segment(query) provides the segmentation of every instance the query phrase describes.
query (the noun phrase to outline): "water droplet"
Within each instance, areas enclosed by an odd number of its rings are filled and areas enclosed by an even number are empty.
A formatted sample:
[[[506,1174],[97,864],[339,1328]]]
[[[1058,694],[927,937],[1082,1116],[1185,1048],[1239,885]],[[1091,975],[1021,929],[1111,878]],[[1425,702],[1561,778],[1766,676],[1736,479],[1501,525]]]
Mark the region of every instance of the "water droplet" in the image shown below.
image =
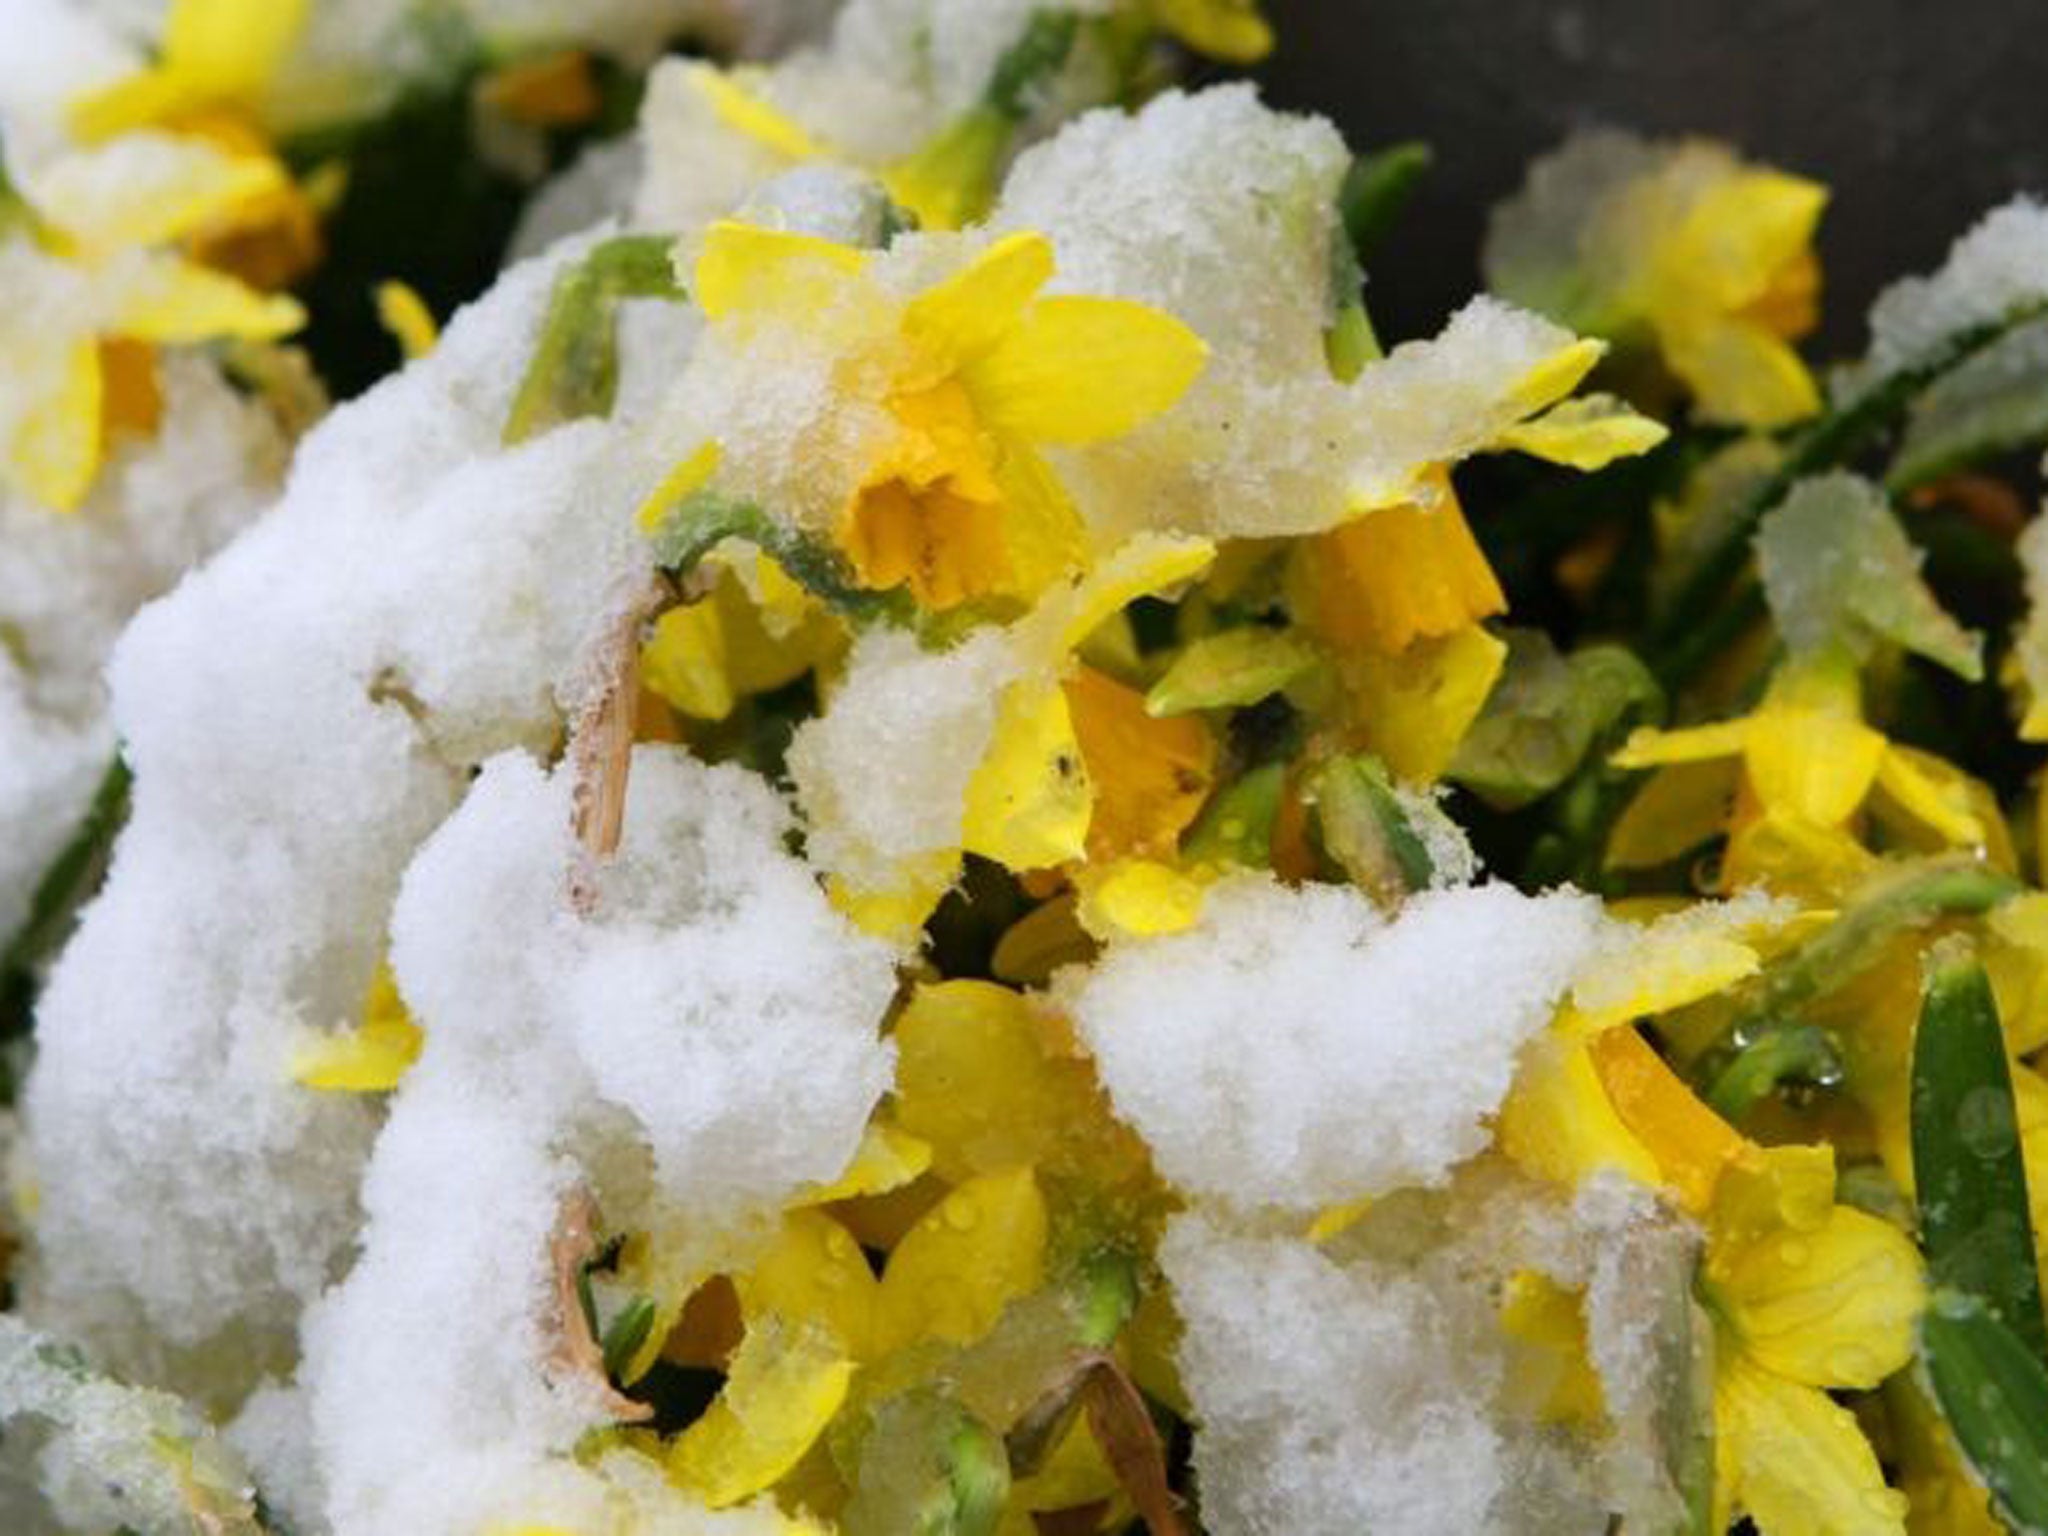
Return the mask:
[[[2010,1095],[1992,1087],[1986,1086],[1972,1090],[1958,1107],[1956,1129],[1959,1138],[1967,1150],[1980,1159],[1987,1161],[2008,1157],[2017,1139],[2013,1105]]]

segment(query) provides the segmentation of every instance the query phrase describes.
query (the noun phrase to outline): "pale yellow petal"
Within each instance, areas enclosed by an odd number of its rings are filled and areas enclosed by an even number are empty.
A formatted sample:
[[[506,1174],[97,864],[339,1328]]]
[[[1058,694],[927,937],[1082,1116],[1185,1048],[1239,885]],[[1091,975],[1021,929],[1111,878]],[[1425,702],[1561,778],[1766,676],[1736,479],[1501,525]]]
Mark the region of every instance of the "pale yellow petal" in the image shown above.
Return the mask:
[[[857,1241],[839,1222],[814,1208],[785,1212],[779,1230],[749,1269],[733,1278],[744,1317],[750,1322],[771,1317],[823,1328],[846,1356],[857,1360],[869,1357],[879,1285]]]
[[[1820,1227],[1761,1236],[1715,1257],[1711,1272],[1711,1294],[1748,1356],[1779,1375],[1821,1388],[1871,1388],[1905,1364],[1912,1354],[1915,1325],[1926,1300],[1919,1258],[1910,1240],[1893,1225],[1857,1209],[1837,1205]]]
[[[402,281],[388,280],[377,285],[374,297],[380,323],[397,341],[405,358],[411,360],[426,356],[438,342],[439,330],[431,312],[417,291]]]
[[[1609,759],[1612,766],[1623,769],[1639,769],[1676,764],[1704,762],[1739,755],[1745,751],[1753,725],[1751,719],[1745,718],[1668,730],[1638,728]]]
[[[1855,812],[1875,783],[1887,751],[1886,738],[1854,717],[1811,708],[1767,706],[1746,742],[1745,763],[1752,787],[1767,810],[1801,818],[1823,826],[1839,825]]]
[[[1019,1168],[969,1178],[919,1221],[891,1255],[878,1297],[876,1345],[884,1353],[922,1338],[965,1343],[985,1333],[1008,1303],[1037,1289],[1044,1277],[1047,1222],[1045,1203],[1030,1169]]]
[[[1443,774],[1504,668],[1507,651],[1505,643],[1476,625],[1443,637],[1418,640],[1394,657],[1363,653],[1350,659],[1343,672],[1353,695],[1362,737],[1400,780],[1421,783],[1433,782]]]
[[[642,504],[636,515],[636,521],[643,534],[658,531],[676,505],[704,487],[717,471],[722,457],[722,445],[715,439],[707,439],[670,469]]]
[[[1570,394],[1605,354],[1608,344],[1596,338],[1576,338],[1550,354],[1514,382],[1506,398],[1506,407],[1515,419],[1534,415]]]
[[[745,69],[724,70],[694,61],[684,66],[686,80],[702,95],[723,125],[793,162],[829,158],[831,151],[807,130],[750,88],[757,72]]]
[[[1970,777],[1936,756],[1892,743],[1883,753],[1876,777],[1876,786],[1902,810],[1950,844],[1965,847],[1981,846],[1986,840],[1986,829],[1974,812]]]
[[[764,1317],[748,1327],[722,1391],[707,1411],[677,1437],[667,1456],[672,1477],[714,1509],[734,1505],[772,1486],[804,1456],[844,1402],[856,1366],[822,1330]]]
[[[1779,1378],[1739,1357],[1716,1361],[1715,1426],[1720,1455],[1733,1474],[1733,1510],[1750,1514],[1763,1536],[1904,1536],[1905,1498],[1887,1487],[1882,1470],[1854,1415],[1817,1389]]]
[[[806,311],[832,298],[848,278],[864,271],[869,254],[858,248],[811,236],[725,220],[713,224],[707,233],[695,269],[692,296],[706,315],[714,320],[742,312],[774,312],[799,322]]]
[[[1028,681],[1011,685],[1001,701],[988,753],[971,779],[965,795],[962,847],[1019,871],[1051,866],[1082,856],[1094,803],[1090,782],[1064,691],[1058,687]]]
[[[1054,250],[1045,236],[1027,231],[1004,236],[983,249],[962,269],[918,295],[906,308],[903,325],[907,333],[956,365],[985,354],[1021,316],[1054,271]]]
[[[236,206],[284,189],[290,182],[280,164],[270,156],[233,153],[203,139],[159,133],[128,135],[106,147],[63,156],[35,178],[32,191],[38,212],[88,251],[110,251],[129,246],[153,246],[175,240],[227,215]]]
[[[1585,471],[1596,470],[1618,459],[1642,454],[1665,440],[1669,429],[1608,394],[1565,400],[1540,415],[1507,428],[1495,441],[1495,447],[1516,450]]]
[[[1186,930],[1199,919],[1208,883],[1197,873],[1147,859],[1127,859],[1100,866],[1091,865],[1075,874],[1081,895],[1076,910],[1082,928],[1101,941],[1130,936],[1152,936]]]
[[[1661,335],[1670,366],[1693,392],[1702,420],[1767,430],[1785,426],[1813,414],[1820,407],[1820,392],[1809,370],[1793,348],[1758,322],[1718,316],[1665,327]]]
[[[1176,404],[1205,366],[1208,347],[1188,326],[1163,310],[1127,300],[1069,296],[1042,300],[1031,307],[991,350],[968,365],[963,376],[982,416],[995,429],[1029,442],[1082,446],[1122,436]]]
[[[836,1180],[813,1189],[805,1196],[806,1204],[821,1204],[889,1192],[911,1183],[932,1165],[933,1149],[929,1142],[884,1119],[869,1124],[852,1160]]]
[[[223,338],[276,341],[304,325],[306,311],[288,295],[260,293],[240,281],[188,262],[164,257],[140,268],[123,294],[113,329],[125,337],[167,344],[183,344]]]
[[[101,462],[104,377],[99,344],[89,336],[75,340],[64,350],[52,391],[36,400],[17,425],[6,462],[7,479],[31,499],[57,512],[75,511],[88,494]]]

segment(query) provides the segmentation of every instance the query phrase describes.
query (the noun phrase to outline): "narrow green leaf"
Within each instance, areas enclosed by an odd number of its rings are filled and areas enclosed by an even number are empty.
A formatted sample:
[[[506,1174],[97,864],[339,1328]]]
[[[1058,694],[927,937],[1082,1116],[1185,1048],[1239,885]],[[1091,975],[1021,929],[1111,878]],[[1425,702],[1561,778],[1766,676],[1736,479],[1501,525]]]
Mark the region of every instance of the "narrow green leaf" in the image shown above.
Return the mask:
[[[1008,1450],[1003,1439],[946,1393],[925,1386],[884,1400],[874,1408],[859,1446],[853,1496],[841,1513],[839,1527],[847,1536],[991,1536],[1000,1521],[1011,1480]]]
[[[1285,782],[1286,764],[1275,761],[1250,771],[1215,794],[1186,836],[1182,850],[1186,857],[1196,862],[1231,863],[1254,868],[1270,867],[1272,835]]]
[[[998,60],[981,100],[1015,122],[1029,115],[1031,107],[1030,92],[1042,81],[1063,66],[1071,51],[1078,31],[1079,17],[1073,10],[1046,8],[1033,11],[1022,35]]]
[[[1382,764],[1370,755],[1335,759],[1318,772],[1314,785],[1317,825],[1324,849],[1354,883],[1384,909],[1392,910],[1411,893],[1427,887],[1436,871],[1425,841],[1412,824]]]
[[[652,1298],[636,1294],[614,1318],[605,1333],[600,1347],[606,1376],[615,1382],[622,1381],[627,1370],[646,1341],[655,1320],[656,1308]]]
[[[905,595],[898,591],[881,592],[860,588],[836,552],[775,520],[757,504],[700,490],[673,506],[652,537],[658,566],[673,577],[686,577],[706,555],[727,539],[742,539],[772,556],[789,576],[813,595],[850,619],[906,623],[915,612]]]
[[[1997,1319],[1981,1300],[1955,1291],[1936,1290],[1920,1325],[1920,1359],[1934,1396],[1966,1461],[1992,1495],[2001,1516],[2015,1530],[2033,1536],[2048,1536],[2048,1370],[2027,1343]]]
[[[1246,626],[1205,636],[1189,643],[1146,696],[1145,711],[1155,718],[1185,714],[1200,710],[1253,704],[1287,687],[1316,665],[1320,656],[1312,645],[1287,631],[1264,626]]]
[[[1745,1042],[1717,1075],[1705,1095],[1708,1105],[1729,1122],[1737,1124],[1750,1108],[1790,1083],[1822,1088],[1838,1086],[1843,1079],[1843,1066],[1829,1032],[1811,1024],[1791,1022],[1762,1029]]]
[[[0,1040],[16,1035],[28,1029],[38,968],[63,942],[78,907],[95,889],[114,839],[127,817],[132,777],[124,758],[117,755],[105,770],[83,821],[37,884],[26,920],[0,953]]]
[[[502,435],[509,446],[572,420],[609,414],[617,389],[616,313],[620,301],[632,298],[683,299],[685,295],[675,276],[671,260],[673,238],[660,235],[628,235],[604,241],[558,275],[535,349],[513,400]]]
[[[1341,223],[1354,255],[1361,264],[1369,261],[1402,212],[1434,159],[1429,145],[1411,140],[1354,159],[1338,195]]]
[[[1983,967],[1968,950],[1944,947],[1937,954],[1926,981],[1912,1064],[1911,1131],[1921,1234],[1934,1282],[1974,1297],[2048,1366],[2048,1344],[2006,1043],[1991,987]]]

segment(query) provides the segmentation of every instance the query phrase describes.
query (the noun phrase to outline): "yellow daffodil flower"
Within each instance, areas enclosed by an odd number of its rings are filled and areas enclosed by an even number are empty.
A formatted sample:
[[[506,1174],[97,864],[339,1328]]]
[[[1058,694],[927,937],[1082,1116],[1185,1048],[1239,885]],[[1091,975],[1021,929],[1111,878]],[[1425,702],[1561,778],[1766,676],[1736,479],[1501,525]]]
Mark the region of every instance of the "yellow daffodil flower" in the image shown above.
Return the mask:
[[[730,560],[718,555],[705,563],[713,574],[710,594],[665,612],[657,619],[642,651],[642,675],[647,687],[687,717],[712,723],[726,719],[741,699],[780,688],[843,653],[848,639],[844,626],[764,553],[741,551]]]
[[[1439,463],[1367,478],[1352,489],[1353,519],[1302,544],[1289,580],[1300,612],[1330,650],[1356,720],[1361,745],[1379,755],[1400,778],[1427,782],[1440,776],[1496,681],[1507,656],[1504,646],[1477,626],[1507,607],[1504,594],[1468,526],[1450,480],[1450,465]],[[1566,466],[1589,470],[1656,446],[1667,430],[1606,395],[1567,399],[1597,361],[1604,345],[1559,332],[1557,345],[1504,386],[1475,442],[1480,451],[1518,450]]]
[[[891,426],[833,532],[860,582],[875,589],[906,586],[925,607],[946,608],[982,596],[1032,597],[1081,554],[1079,517],[1038,451],[1041,446],[1089,444],[1121,436],[1174,404],[1201,370],[1207,349],[1188,327],[1160,310],[1123,300],[1038,295],[1055,270],[1052,247],[1042,236],[1021,232],[988,244],[960,270],[901,305],[888,356],[863,360]],[[748,325],[769,312],[790,320],[860,284],[871,253],[810,237],[725,222],[711,228],[698,261],[693,292],[713,326]]]
[[[1791,343],[1816,323],[1820,275],[1811,244],[1828,192],[1810,180],[1741,161],[1725,147],[1702,139],[1664,146],[1605,130],[1578,137],[1536,168],[1522,194],[1496,212],[1486,258],[1493,290],[1584,330],[1624,340],[1642,334],[1692,395],[1704,420],[1763,429],[1785,426],[1817,410],[1820,392]]]
[[[159,135],[135,135],[102,149],[71,155],[40,170],[24,193],[33,211],[30,226],[0,240],[0,266],[13,300],[0,320],[0,348],[8,356],[13,385],[0,400],[0,480],[57,512],[76,510],[90,490],[113,432],[124,426],[154,426],[154,348],[223,338],[276,339],[302,324],[302,308],[288,297],[259,295],[241,282],[156,248],[179,238],[280,173],[261,164],[238,160],[201,143]]]
[[[1987,847],[1995,836],[1980,810],[1986,801],[1966,776],[1926,753],[1896,745],[1862,719],[1855,669],[1822,658],[1813,664],[1781,667],[1755,712],[1733,720],[1671,730],[1638,730],[1610,760],[1619,768],[1650,768],[1739,758],[1748,800],[1736,807],[1734,828],[1763,821],[1775,829],[1815,829],[1822,835],[1842,831],[1875,795],[1889,811],[1948,846]]]
[[[284,288],[319,260],[320,236],[312,199],[284,171],[263,131],[279,69],[297,45],[310,9],[308,0],[173,0],[167,12],[156,62],[76,102],[71,111],[71,128],[88,144],[141,130],[161,130],[206,142],[236,158],[275,172],[265,184],[185,234],[194,258],[266,289]]]
[[[1715,1191],[1699,1292],[1717,1327],[1715,1399],[1717,1526],[1745,1512],[1766,1536],[1843,1530],[1903,1532],[1906,1499],[1887,1485],[1874,1453],[1851,1412],[1829,1400],[1828,1390],[1874,1388],[1912,1359],[1915,1323],[1927,1299],[1918,1256],[1907,1235],[1875,1216],[1834,1202],[1834,1161],[1831,1147],[1754,1148],[1729,1165]]]

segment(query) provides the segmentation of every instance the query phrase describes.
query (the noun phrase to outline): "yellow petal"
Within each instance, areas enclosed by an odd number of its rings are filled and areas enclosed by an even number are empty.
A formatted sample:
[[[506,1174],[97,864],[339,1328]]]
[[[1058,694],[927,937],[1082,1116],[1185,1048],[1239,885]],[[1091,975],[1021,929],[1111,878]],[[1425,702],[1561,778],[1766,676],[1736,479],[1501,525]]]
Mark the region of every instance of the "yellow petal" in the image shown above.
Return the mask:
[[[1152,936],[1183,931],[1199,919],[1208,884],[1200,875],[1147,859],[1130,859],[1090,866],[1076,874],[1081,894],[1076,913],[1083,928],[1096,939],[1106,941],[1119,937]]]
[[[1687,1211],[1701,1215],[1711,1207],[1724,1172],[1745,1155],[1745,1140],[1707,1107],[1632,1028],[1615,1028],[1596,1035],[1588,1046],[1590,1059],[1617,1117],[1655,1161],[1661,1178],[1654,1180],[1671,1188]]]
[[[103,449],[102,421],[104,378],[99,344],[88,335],[66,347],[53,391],[36,400],[17,425],[6,463],[7,477],[34,501],[59,512],[72,512],[84,501],[97,474]]]
[[[1165,311],[1127,300],[1068,296],[1038,301],[985,355],[969,363],[962,374],[981,414],[995,429],[1028,442],[1081,446],[1122,436],[1176,404],[1205,366],[1208,347],[1187,325]]]
[[[1839,825],[1855,812],[1876,780],[1888,746],[1883,736],[1852,716],[1794,706],[1767,706],[1746,741],[1745,764],[1754,790],[1767,811],[1799,817],[1823,826]]]
[[[205,90],[214,100],[249,99],[262,89],[293,46],[305,22],[312,0],[173,0],[164,24],[163,57],[167,65]]]
[[[1522,419],[1534,415],[1570,394],[1598,362],[1607,350],[1606,342],[1593,338],[1577,338],[1562,346],[1538,363],[1513,384],[1507,395],[1507,407],[1512,419]]]
[[[1353,694],[1366,747],[1378,754],[1399,779],[1416,783],[1432,782],[1443,774],[1506,664],[1506,644],[1476,625],[1440,638],[1419,640],[1392,658],[1366,652],[1350,659],[1343,672]]]
[[[746,86],[756,73],[748,70],[723,71],[701,62],[685,65],[686,79],[708,102],[718,119],[727,127],[787,159],[799,161],[831,157],[829,150],[803,127]]]
[[[965,794],[962,847],[1020,871],[1051,866],[1082,856],[1092,811],[1091,786],[1066,698],[1060,687],[1024,681],[1005,689],[988,753],[970,781]]]
[[[280,164],[268,155],[232,153],[202,139],[151,133],[125,138],[102,149],[65,156],[37,177],[32,190],[38,211],[88,251],[108,251],[131,246],[153,246],[176,240],[222,218],[238,205],[280,190],[290,183]]]
[[[190,343],[223,338],[274,340],[296,331],[306,321],[303,307],[287,295],[264,295],[237,280],[187,262],[163,258],[143,267],[123,295],[113,330],[130,338],[168,344]]]
[[[681,712],[696,719],[714,722],[728,718],[737,700],[729,676],[725,630],[719,605],[710,597],[663,612],[642,648],[642,677],[646,686]]]
[[[1541,1422],[1577,1424],[1597,1428],[1605,1421],[1604,1395],[1599,1377],[1590,1360],[1582,1294],[1559,1284],[1539,1271],[1523,1269],[1509,1276],[1499,1312],[1501,1330],[1521,1347],[1511,1355],[1506,1391],[1515,1405],[1525,1405]]]
[[[1585,1018],[1588,1032],[1666,1012],[1717,993],[1759,969],[1758,951],[1739,937],[1725,922],[1715,923],[1716,907],[1688,908],[1681,916],[1649,926],[1619,953],[1603,957],[1602,963],[1574,986],[1573,1003]]]
[[[1898,745],[1888,745],[1878,765],[1876,786],[1911,817],[1952,845],[1967,847],[1981,846],[1986,840],[1986,829],[1973,810],[1970,777],[1934,755]]]
[[[1638,769],[1674,764],[1690,764],[1739,755],[1745,750],[1752,728],[1751,719],[1745,718],[1671,730],[1637,728],[1609,760],[1615,768]]]
[[[843,1404],[856,1367],[821,1330],[788,1324],[766,1316],[748,1327],[722,1391],[705,1414],[680,1434],[668,1453],[669,1471],[678,1483],[714,1509],[734,1505],[772,1486],[804,1456]]]
[[[1601,1169],[1618,1169],[1640,1184],[1655,1186],[1665,1182],[1661,1166],[1623,1121],[1607,1092],[1584,1037],[1567,1028],[1552,1030],[1526,1047],[1511,1090],[1501,1107],[1497,1129],[1501,1148],[1524,1172],[1571,1190]]]
[[[1820,406],[1819,388],[1802,360],[1789,345],[1758,322],[1718,317],[1664,328],[1661,336],[1670,366],[1693,392],[1702,420],[1766,430],[1781,427],[1813,414]]]
[[[1265,57],[1273,49],[1273,30],[1261,15],[1256,0],[1152,0],[1153,17],[1160,29],[1200,53],[1227,63],[1252,65]]]
[[[363,1016],[353,1031],[325,1037],[299,1051],[293,1061],[293,1077],[304,1086],[328,1091],[383,1092],[396,1088],[423,1048],[423,1034],[408,1012],[388,965],[380,963],[364,1003]]]
[[[1702,293],[1723,311],[1741,310],[1765,300],[1810,253],[1811,242],[1828,198],[1827,188],[1816,182],[1767,168],[1745,168],[1714,180],[1693,202],[1665,260],[1685,264],[1683,292]]]
[[[1044,1277],[1047,1218],[1044,1202],[1030,1169],[1018,1168],[971,1178],[952,1191],[911,1230],[892,1254],[882,1281],[877,1311],[877,1348],[884,1353],[921,1338],[967,1343],[986,1332],[1008,1303],[1037,1289]]]
[[[1090,860],[1108,860],[1130,855],[1167,855],[1199,813],[1213,781],[1216,741],[1203,719],[1192,715],[1157,720],[1146,711],[1144,694],[1084,665],[1064,685],[1073,726],[1094,797],[1086,847]]]
[[[1019,318],[1055,270],[1053,247],[1043,235],[1020,231],[1000,238],[981,251],[962,269],[915,297],[905,311],[904,330],[952,366],[987,353]]]
[[[958,874],[959,852],[941,850],[907,861],[892,872],[894,877],[885,883],[854,886],[837,877],[828,878],[827,891],[832,904],[862,931],[897,943],[913,940]]]
[[[868,252],[817,237],[724,220],[710,226],[696,265],[692,295],[706,316],[715,320],[737,313],[780,313],[793,320],[836,295],[846,279],[865,270]]]
[[[438,327],[429,309],[416,290],[401,281],[388,280],[376,285],[375,302],[380,323],[398,342],[404,356],[409,360],[424,356],[432,350],[438,339]]]
[[[1888,1488],[1876,1457],[1852,1414],[1815,1388],[1787,1381],[1738,1357],[1717,1362],[1715,1392],[1716,1456],[1733,1472],[1732,1510],[1750,1514],[1764,1536],[1880,1536],[1904,1532],[1904,1497]]]
[[[1698,848],[1726,830],[1736,794],[1738,766],[1733,760],[1718,758],[1699,762],[1671,764],[1656,771],[1635,795],[1611,832],[1604,859],[1609,868],[1620,870],[1644,869],[1668,862]]]
[[[813,1208],[785,1212],[780,1229],[749,1270],[733,1278],[745,1318],[750,1322],[773,1317],[813,1325],[824,1330],[848,1358],[868,1358],[879,1285],[857,1241],[838,1221]]]
[[[660,529],[675,505],[704,487],[717,471],[722,457],[722,445],[715,439],[707,439],[671,469],[642,504],[636,515],[636,522],[643,533],[652,534]]]
[[[1333,644],[1347,650],[1368,646],[1392,656],[1418,638],[1446,636],[1506,610],[1506,597],[1467,523],[1446,472],[1439,466],[1424,481],[1435,492],[1427,505],[1408,501],[1354,518],[1302,547],[1312,586],[1315,629]]]
[[[1620,458],[1638,455],[1658,445],[1669,435],[1667,427],[1640,414],[1617,397],[1601,394],[1563,401],[1541,415],[1508,428],[1494,441],[1497,448],[1518,450],[1546,460],[1589,472]]]
[[[1048,630],[1043,640],[1049,664],[1077,648],[1105,621],[1141,597],[1159,595],[1199,576],[1216,558],[1216,546],[1204,538],[1148,533],[1133,537],[1092,568],[1084,579],[1047,599],[1041,612],[1031,616],[1035,628],[1042,624]]]
[[[819,1205],[888,1192],[905,1186],[921,1176],[932,1165],[933,1149],[927,1141],[887,1121],[877,1120],[868,1126],[851,1162],[836,1181],[812,1189],[805,1197],[806,1204]]]
[[[1716,1305],[1751,1359],[1782,1376],[1821,1388],[1871,1388],[1907,1362],[1913,1351],[1913,1330],[1926,1298],[1919,1260],[1911,1241],[1893,1225],[1857,1209],[1836,1205],[1819,1229],[1765,1236],[1714,1257],[1710,1281]]]

